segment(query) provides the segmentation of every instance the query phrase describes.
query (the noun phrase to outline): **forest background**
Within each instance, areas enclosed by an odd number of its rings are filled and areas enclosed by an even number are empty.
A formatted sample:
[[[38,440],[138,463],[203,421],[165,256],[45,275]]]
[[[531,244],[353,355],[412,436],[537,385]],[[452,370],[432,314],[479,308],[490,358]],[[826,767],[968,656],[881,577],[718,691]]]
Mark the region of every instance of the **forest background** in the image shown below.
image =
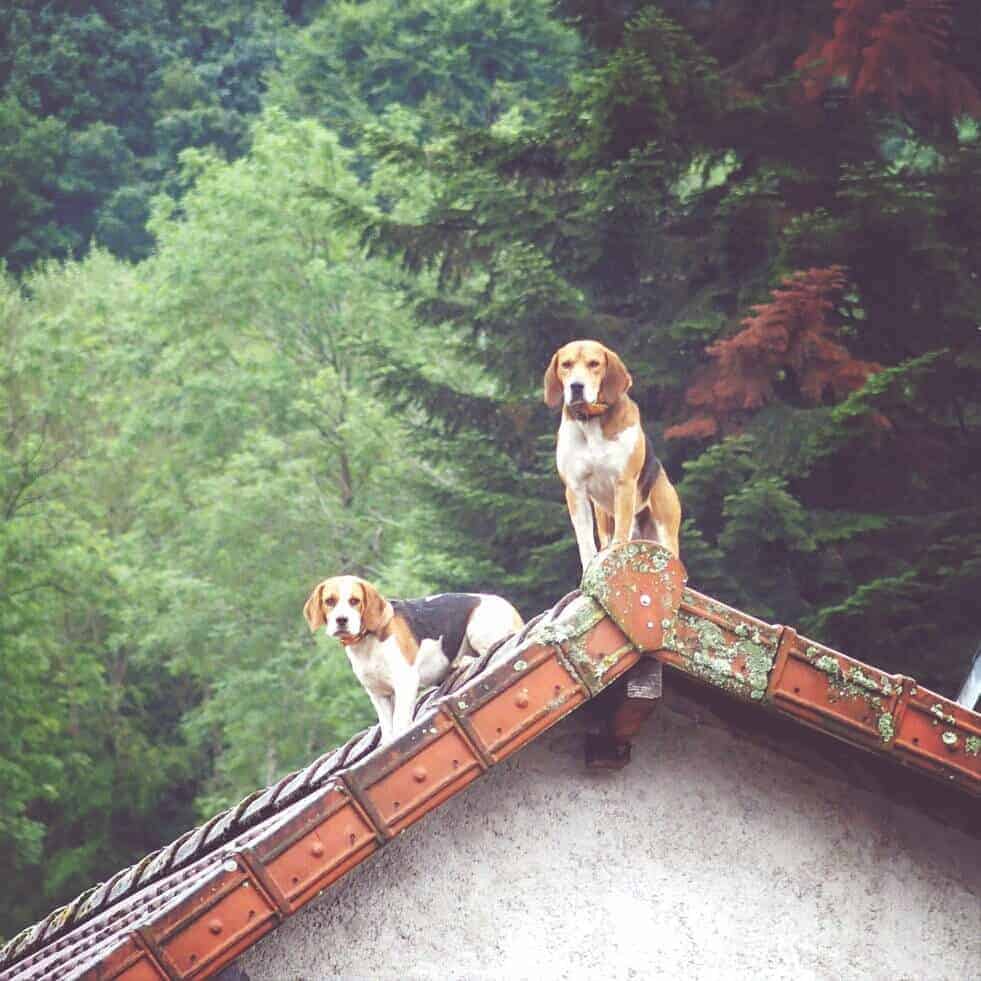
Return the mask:
[[[310,636],[299,612],[313,582],[341,570],[367,575],[392,596],[458,589],[503,592],[529,617],[577,583],[578,560],[553,463],[554,419],[541,402],[541,374],[554,347],[574,337],[595,336],[618,349],[634,373],[634,394],[685,506],[682,553],[697,589],[952,694],[981,638],[981,139],[981,10],[975,0],[563,0],[16,1],[0,10],[0,338],[0,937],[338,742],[373,718],[337,644]]]

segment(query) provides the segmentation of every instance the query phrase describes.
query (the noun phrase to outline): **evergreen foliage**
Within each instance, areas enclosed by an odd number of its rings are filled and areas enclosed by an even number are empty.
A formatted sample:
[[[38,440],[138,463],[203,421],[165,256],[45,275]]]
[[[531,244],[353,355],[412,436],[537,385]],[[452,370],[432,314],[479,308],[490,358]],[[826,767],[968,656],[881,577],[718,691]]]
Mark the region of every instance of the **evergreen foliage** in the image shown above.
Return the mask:
[[[828,318],[835,305],[835,296],[845,290],[846,274],[841,266],[801,271],[785,279],[781,289],[774,290],[771,302],[754,307],[754,316],[743,319],[743,331],[713,343],[705,351],[714,361],[697,369],[684,398],[686,405],[699,414],[665,431],[666,438],[709,437],[736,425],[776,398],[778,385],[808,405],[822,405],[826,399],[838,400],[862,386],[880,366],[855,359],[834,336],[835,326]]]
[[[981,110],[981,97],[972,78],[944,59],[950,45],[954,0],[907,0],[898,7],[883,0],[838,0],[835,5],[838,10],[831,38],[816,38],[795,64],[802,72],[805,98],[814,102],[830,88],[848,88],[858,100],[880,102],[893,111],[917,102],[938,121],[951,121],[964,112],[976,114]]]
[[[432,192],[417,214],[405,216],[353,206],[346,212],[374,254],[398,258],[409,272],[437,272],[435,297],[423,277],[415,294],[415,315],[471,347],[494,382],[461,392],[461,387],[398,359],[394,370],[428,420],[423,434],[449,432],[469,460],[466,439],[492,438],[444,502],[444,539],[456,524],[460,542],[482,522],[489,489],[494,493],[494,535],[480,534],[480,554],[515,594],[536,602],[574,580],[575,561],[565,520],[534,521],[516,546],[511,534],[536,514],[542,490],[561,515],[559,482],[550,482],[553,421],[539,405],[539,374],[555,346],[573,336],[596,336],[622,351],[634,374],[636,396],[649,423],[673,424],[666,460],[680,482],[688,519],[683,537],[693,581],[765,616],[796,621],[892,670],[906,670],[948,691],[958,673],[957,660],[892,643],[904,631],[932,637],[929,650],[971,650],[973,628],[963,616],[936,622],[908,600],[910,583],[949,582],[949,545],[930,547],[930,534],[953,520],[965,525],[977,495],[978,379],[967,364],[976,364],[976,270],[956,209],[974,210],[978,187],[969,177],[978,148],[970,126],[950,145],[954,118],[937,128],[933,144],[901,110],[885,117],[859,96],[801,113],[790,52],[752,92],[746,82],[726,88],[727,67],[754,57],[728,37],[718,59],[685,30],[682,5],[673,5],[679,21],[654,6],[632,13],[604,42],[606,52],[574,77],[543,118],[516,130],[460,131],[419,153],[403,140],[375,139],[375,151],[410,184],[422,181]],[[974,541],[965,536],[959,564],[962,604],[974,585]],[[736,457],[684,439],[739,432]],[[861,609],[891,629],[856,638]],[[691,480],[713,490],[701,501]]]

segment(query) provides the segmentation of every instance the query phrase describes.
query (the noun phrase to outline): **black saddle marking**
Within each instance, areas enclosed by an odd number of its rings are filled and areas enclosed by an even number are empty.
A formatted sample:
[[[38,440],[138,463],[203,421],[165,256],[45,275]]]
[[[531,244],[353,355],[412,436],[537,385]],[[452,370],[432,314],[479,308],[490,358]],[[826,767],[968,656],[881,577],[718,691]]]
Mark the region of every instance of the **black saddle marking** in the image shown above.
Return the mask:
[[[476,594],[448,593],[425,598],[391,601],[395,614],[404,618],[418,642],[428,639],[437,640],[442,637],[443,651],[451,662],[458,656],[465,640],[468,623],[481,598]]]

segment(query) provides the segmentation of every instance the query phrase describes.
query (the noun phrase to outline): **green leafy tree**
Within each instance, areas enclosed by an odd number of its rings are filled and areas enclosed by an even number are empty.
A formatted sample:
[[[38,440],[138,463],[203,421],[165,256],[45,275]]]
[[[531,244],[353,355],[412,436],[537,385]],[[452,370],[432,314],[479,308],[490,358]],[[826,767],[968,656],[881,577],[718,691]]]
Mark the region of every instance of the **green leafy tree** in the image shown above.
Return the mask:
[[[63,159],[66,127],[56,118],[40,118],[22,105],[16,97],[8,96],[0,100],[0,197],[4,202],[0,227],[0,254],[7,257],[11,265],[19,267],[40,255],[62,252],[70,246],[70,236],[54,221],[52,197],[56,186],[55,174]]]
[[[430,486],[453,486],[453,469],[408,447],[406,432],[413,413],[378,395],[375,378],[379,350],[403,349],[435,363],[446,353],[443,334],[414,323],[404,294],[409,282],[389,263],[365,259],[356,237],[337,221],[336,197],[367,203],[398,185],[398,175],[379,162],[369,190],[351,175],[352,156],[320,125],[269,112],[252,133],[244,121],[253,113],[282,23],[274,9],[183,4],[150,31],[155,6],[111,12],[20,6],[0,16],[8,44],[2,61],[4,186],[12,189],[7,251],[19,271],[40,255],[82,252],[93,236],[126,257],[153,256],[130,268],[101,253],[5,281],[10,368],[3,389],[12,420],[4,487],[15,498],[24,479],[42,489],[4,528],[5,577],[0,614],[9,643],[2,660],[3,871],[13,886],[0,909],[0,931],[7,933],[183,830],[197,813],[210,813],[344,739],[373,715],[336,642],[311,638],[300,612],[308,590],[323,575],[346,570],[368,575],[391,595],[418,595],[435,587],[430,569],[450,568],[476,582],[469,556],[439,551],[442,518]],[[438,95],[463,113],[494,86],[472,83],[463,60]],[[513,106],[561,62],[554,66],[510,66],[514,79],[494,92]],[[383,124],[416,135],[424,124],[421,108],[378,103]],[[534,10],[530,26],[561,47],[573,38]],[[506,34],[527,14],[507,8],[497,23]],[[456,354],[461,380],[480,376],[461,349]],[[17,887],[43,870],[43,889]],[[427,38],[454,22],[445,10]],[[406,198],[395,206],[407,214],[418,206]]]
[[[124,335],[117,320],[135,284],[123,268],[99,255],[83,267],[39,269],[21,287],[6,276],[3,282],[4,363],[0,391],[4,430],[0,463],[2,577],[0,581],[0,667],[4,682],[0,699],[0,771],[2,782],[0,865],[8,882],[34,880],[35,887],[7,889],[0,905],[0,930],[41,912],[55,900],[84,888],[99,871],[133,858],[188,819],[188,800],[180,798],[193,762],[177,726],[183,702],[167,672],[134,656],[134,638],[120,630],[138,588],[112,535],[118,501],[99,477],[113,408],[119,408],[116,347]]]
[[[275,2],[224,4],[220,10],[199,2],[152,3],[95,4],[15,2],[0,11],[0,173],[15,193],[4,194],[0,223],[10,241],[0,240],[1,254],[16,271],[43,257],[82,254],[95,239],[127,258],[145,258],[152,245],[144,229],[151,195],[167,185],[182,148],[214,146],[232,158],[244,152],[249,121],[259,110],[263,75],[275,61],[277,47],[292,29]]]
[[[272,112],[258,126],[250,156],[230,165],[215,157],[186,150],[185,166],[194,183],[175,214],[161,209],[151,225],[160,247],[149,274],[161,287],[154,319],[167,326],[160,334],[153,372],[153,400],[134,415],[134,439],[170,459],[150,472],[156,499],[143,505],[141,554],[155,556],[147,572],[159,586],[148,593],[150,629],[142,639],[143,648],[196,679],[204,693],[203,704],[185,719],[190,734],[215,760],[215,776],[200,807],[208,813],[335,744],[373,716],[336,643],[311,640],[301,612],[307,593],[320,578],[343,571],[363,573],[387,586],[386,558],[406,540],[413,506],[399,492],[414,466],[402,448],[401,424],[371,392],[365,370],[366,354],[383,339],[406,344],[412,327],[396,304],[398,280],[383,264],[363,260],[352,234],[336,228],[329,202],[311,206],[306,190],[317,187],[335,194],[362,195],[335,137],[312,121],[294,123]]]

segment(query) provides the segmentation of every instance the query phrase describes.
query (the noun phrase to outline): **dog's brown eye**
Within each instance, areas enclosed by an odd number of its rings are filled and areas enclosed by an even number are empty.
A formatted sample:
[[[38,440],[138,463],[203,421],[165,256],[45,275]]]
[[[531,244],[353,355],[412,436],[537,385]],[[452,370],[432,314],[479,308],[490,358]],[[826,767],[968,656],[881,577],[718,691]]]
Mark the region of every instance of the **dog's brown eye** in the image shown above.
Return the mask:
[[[588,367],[591,369],[595,369],[600,366],[599,362],[595,360],[591,360],[593,361],[588,362]]]
[[[352,607],[358,606],[360,604],[360,600],[355,597],[351,597],[349,602]]]
[[[325,600],[325,605],[329,608],[335,606],[337,601],[335,597],[330,597]]]
[[[573,362],[571,361],[566,361],[562,362],[561,367],[565,369],[569,369],[573,366]]]

